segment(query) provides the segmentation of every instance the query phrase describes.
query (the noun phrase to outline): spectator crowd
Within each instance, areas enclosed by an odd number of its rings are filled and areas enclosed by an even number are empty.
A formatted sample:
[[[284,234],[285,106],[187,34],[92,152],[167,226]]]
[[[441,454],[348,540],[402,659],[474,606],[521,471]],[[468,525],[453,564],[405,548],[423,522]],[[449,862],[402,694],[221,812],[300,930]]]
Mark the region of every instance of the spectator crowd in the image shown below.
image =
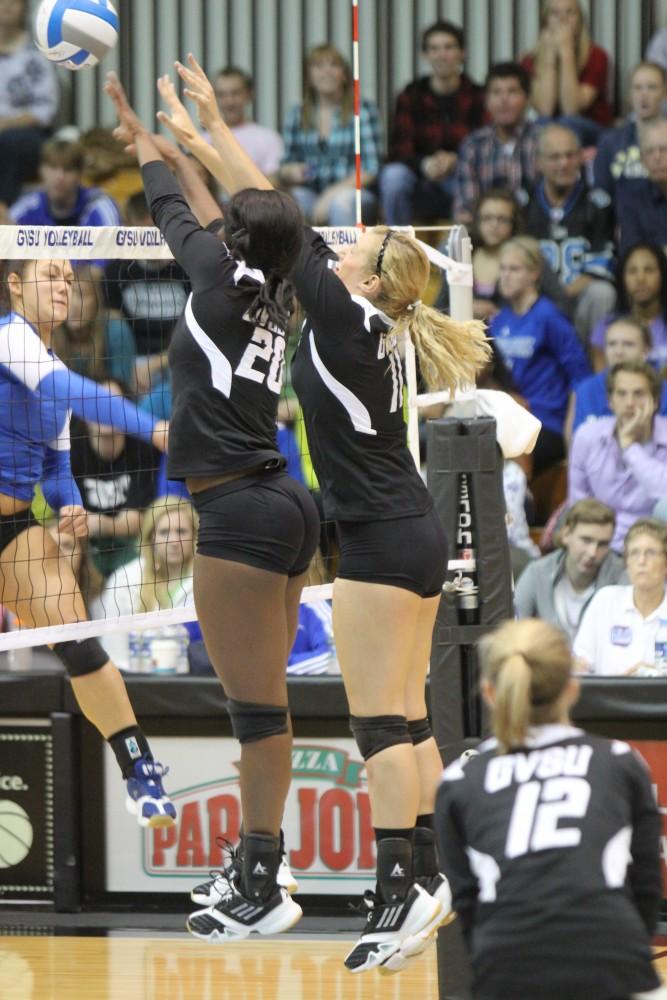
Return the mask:
[[[522,556],[515,561],[517,614],[536,615],[561,626],[571,638],[584,671],[651,672],[652,643],[664,615],[667,568],[667,196],[667,30],[658,33],[628,79],[628,118],[614,122],[609,90],[610,56],[591,39],[580,0],[545,0],[536,44],[520,61],[491,64],[482,86],[465,73],[466,39],[460,26],[441,19],[422,35],[422,55],[430,70],[398,93],[390,123],[365,99],[360,108],[363,222],[397,225],[457,222],[469,225],[473,241],[474,316],[485,321],[494,346],[493,378],[539,418],[543,425],[533,455],[505,469],[510,543]],[[97,128],[73,141],[57,130],[59,95],[55,72],[29,39],[25,0],[0,3],[0,212],[5,222],[27,225],[152,225],[138,175],[112,136]],[[167,483],[160,449],[136,440],[124,428],[77,422],[72,426],[72,465],[89,517],[89,538],[72,553],[88,601],[100,616],[182,605],[191,600],[193,514],[181,484]],[[158,446],[172,407],[166,351],[189,294],[186,274],[172,261],[138,259],[82,262],[76,268],[68,318],[54,338],[54,351],[69,367],[128,397],[154,420]],[[282,135],[252,119],[253,81],[245,70],[230,64],[212,76],[220,112],[260,169],[295,197],[309,223],[342,227],[356,222],[355,130],[351,65],[331,44],[312,48],[305,61],[302,101],[287,112]],[[295,404],[285,402],[279,436],[291,473],[314,485]],[[331,646],[330,621],[322,633],[321,616],[317,658]],[[330,558],[332,541],[323,526],[321,553]],[[225,195],[208,179],[223,212]],[[447,308],[446,282],[436,303]]]

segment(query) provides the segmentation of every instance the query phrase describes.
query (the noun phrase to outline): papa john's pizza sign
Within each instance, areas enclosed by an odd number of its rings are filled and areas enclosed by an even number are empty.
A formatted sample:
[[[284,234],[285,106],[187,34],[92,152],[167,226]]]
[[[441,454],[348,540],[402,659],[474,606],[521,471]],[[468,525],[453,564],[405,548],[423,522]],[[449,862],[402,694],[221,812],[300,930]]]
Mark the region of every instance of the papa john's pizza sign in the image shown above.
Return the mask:
[[[105,759],[106,865],[108,891],[187,891],[224,863],[222,842],[237,843],[241,821],[237,742],[231,739],[166,737],[151,739],[156,757],[172,767],[165,783],[178,810],[178,823],[172,828],[140,832],[134,819],[124,812],[116,762],[109,751]],[[303,893],[360,894],[370,883],[375,868],[375,850],[365,769],[353,739],[295,740],[292,756],[292,783],[286,806],[283,826],[290,865]]]

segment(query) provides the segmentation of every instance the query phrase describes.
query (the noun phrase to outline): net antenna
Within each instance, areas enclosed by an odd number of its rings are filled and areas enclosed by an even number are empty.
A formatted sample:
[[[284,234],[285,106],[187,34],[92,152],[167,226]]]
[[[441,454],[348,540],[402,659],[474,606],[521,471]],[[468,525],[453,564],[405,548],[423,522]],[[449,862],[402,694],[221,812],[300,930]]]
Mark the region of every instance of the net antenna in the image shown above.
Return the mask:
[[[360,116],[360,78],[359,55],[359,17],[358,0],[352,0],[353,64],[353,104],[354,126],[355,176],[355,216],[357,225],[362,227],[361,174],[361,139]]]

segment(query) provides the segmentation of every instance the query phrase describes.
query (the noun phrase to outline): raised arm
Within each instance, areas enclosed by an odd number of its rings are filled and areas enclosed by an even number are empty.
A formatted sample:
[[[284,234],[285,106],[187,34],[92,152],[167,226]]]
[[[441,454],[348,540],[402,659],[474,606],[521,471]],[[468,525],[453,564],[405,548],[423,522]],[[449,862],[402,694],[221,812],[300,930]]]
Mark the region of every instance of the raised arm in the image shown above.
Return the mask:
[[[116,138],[125,143],[128,151],[136,155],[141,166],[148,162],[163,161],[175,175],[186,199],[199,223],[204,227],[221,216],[220,207],[215,200],[190,161],[175,144],[163,136],[149,133],[129,104],[123,88],[115,74],[108,73],[105,90],[115,105],[119,119],[119,125],[115,131]]]
[[[157,147],[153,137],[129,104],[123,88],[115,72],[108,72],[104,87],[105,93],[109,96],[115,106],[119,121],[119,127],[116,131],[116,136],[122,141],[134,147],[139,164],[142,168],[146,163],[157,161],[166,162],[164,157]]]
[[[202,227],[207,227],[213,221],[222,217],[222,212],[221,208],[205,184],[193,163],[191,158],[182,153],[178,146],[164,136],[154,133],[151,137],[158,151],[162,153],[165,161],[176,177],[184,196],[197,220]]]
[[[171,129],[178,141],[185,145],[215,176],[230,195],[246,187],[272,190],[272,185],[240,145],[220,116],[213,89],[203,70],[193,55],[188,54],[188,67],[177,61],[176,66],[179,75],[186,85],[184,93],[196,103],[200,123],[209,133],[214,150],[197,133],[187,111],[179,99],[169,78],[162,76],[158,82],[158,88],[169,110],[169,116],[164,112],[158,112],[158,119]]]
[[[165,157],[160,150],[160,139],[149,134],[128,102],[123,89],[115,74],[109,72],[104,89],[115,105],[120,124],[115,134],[135,150],[142,172],[142,178],[152,217],[164,236],[174,257],[188,275],[194,292],[202,285],[208,285],[215,276],[220,260],[229,255],[228,251],[212,233],[206,231],[193,213],[176,178],[169,168]],[[221,215],[216,205],[215,214],[211,205],[209,222]]]

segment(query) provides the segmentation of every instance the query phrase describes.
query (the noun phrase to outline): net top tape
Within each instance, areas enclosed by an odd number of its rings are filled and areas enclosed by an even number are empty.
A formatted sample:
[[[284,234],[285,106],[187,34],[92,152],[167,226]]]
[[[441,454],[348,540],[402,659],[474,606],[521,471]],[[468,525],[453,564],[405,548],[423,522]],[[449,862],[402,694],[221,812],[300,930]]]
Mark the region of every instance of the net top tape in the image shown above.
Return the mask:
[[[0,230],[0,259],[63,259],[80,262],[117,259],[172,260],[173,256],[160,231],[154,227],[26,226],[18,225],[1,225]],[[446,271],[449,285],[472,286],[472,266],[453,260],[427,244],[418,241],[433,264]],[[362,231],[357,227],[325,227],[317,230],[334,250],[356,244]],[[414,233],[413,227],[392,227],[396,229]]]

